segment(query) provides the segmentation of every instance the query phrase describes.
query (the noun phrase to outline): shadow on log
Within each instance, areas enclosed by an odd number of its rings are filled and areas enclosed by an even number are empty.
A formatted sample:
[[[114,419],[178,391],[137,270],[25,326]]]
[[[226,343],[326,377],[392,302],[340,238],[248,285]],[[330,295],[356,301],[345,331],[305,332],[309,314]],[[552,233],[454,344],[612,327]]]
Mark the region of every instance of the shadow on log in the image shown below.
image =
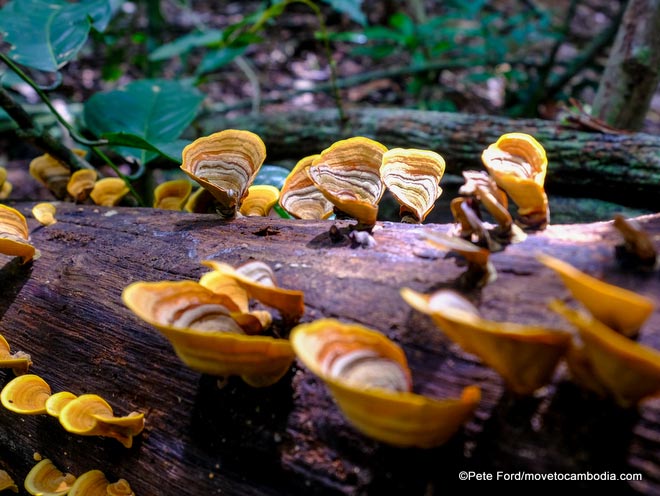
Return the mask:
[[[146,413],[146,428],[128,450],[112,439],[71,436],[51,416],[20,416],[0,407],[0,468],[8,471],[20,486],[37,453],[76,475],[92,469],[102,469],[111,481],[124,477],[140,495],[219,494],[245,495],[324,494],[441,494],[458,483],[460,471],[549,474],[554,472],[603,474],[640,473],[641,481],[610,483],[618,494],[658,494],[660,490],[660,401],[649,401],[636,412],[626,411],[576,388],[559,372],[554,383],[528,398],[515,397],[505,391],[498,375],[447,341],[426,316],[414,312],[398,295],[403,285],[424,292],[453,282],[462,270],[418,239],[415,226],[385,222],[374,234],[378,244],[372,249],[354,249],[322,241],[332,223],[251,217],[224,223],[213,216],[133,208],[111,209],[60,204],[57,224],[40,229],[29,215],[32,204],[15,205],[29,218],[33,241],[43,255],[25,267],[2,255],[0,271],[0,332],[13,348],[31,353],[34,364],[31,371],[43,377],[55,392],[96,393],[106,398],[119,416],[134,410]],[[275,386],[254,390],[235,378],[219,390],[215,379],[184,368],[163,336],[131,314],[119,299],[123,288],[133,281],[197,279],[206,270],[198,262],[211,258],[235,264],[258,258],[276,268],[280,285],[305,291],[306,310],[303,322],[329,316],[363,324],[383,332],[402,346],[411,366],[416,392],[439,398],[456,397],[466,385],[478,384],[483,396],[475,416],[447,445],[431,450],[391,448],[358,434],[342,417],[322,383],[297,364]],[[660,289],[659,273],[643,275],[622,271],[614,261],[614,245],[620,241],[609,222],[585,225],[555,226],[491,257],[499,275],[495,282],[469,295],[488,318],[566,327],[566,323],[545,308],[550,297],[569,298],[558,278],[535,260],[538,250],[561,258],[590,273],[658,300]],[[643,342],[660,349],[660,310],[656,310],[640,335]],[[660,214],[639,219],[656,241],[660,233]],[[12,371],[0,370],[0,383],[11,381]],[[428,230],[447,231],[446,225],[427,225]],[[589,482],[578,482],[570,487],[590,487]]]

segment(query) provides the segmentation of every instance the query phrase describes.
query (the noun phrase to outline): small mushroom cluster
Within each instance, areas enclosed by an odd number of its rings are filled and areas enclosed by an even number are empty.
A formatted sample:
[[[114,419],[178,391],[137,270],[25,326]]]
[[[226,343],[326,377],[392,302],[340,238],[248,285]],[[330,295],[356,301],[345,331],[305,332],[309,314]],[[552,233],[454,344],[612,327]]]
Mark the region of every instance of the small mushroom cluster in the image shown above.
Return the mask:
[[[119,440],[127,449],[132,446],[133,437],[139,434],[144,428],[144,413],[132,412],[126,416],[119,417],[115,416],[111,407],[102,397],[94,394],[84,394],[80,396],[65,391],[52,394],[51,389],[47,382],[36,374],[25,374],[17,377],[7,383],[0,393],[0,401],[5,408],[18,414],[31,415],[48,414],[57,418],[64,429],[71,433],[84,436],[96,436],[109,437]]]
[[[29,494],[39,496],[136,496],[126,479],[120,479],[114,483],[110,483],[104,473],[98,469],[90,470],[77,477],[70,473],[65,473],[58,469],[50,459],[46,458],[37,463],[30,471],[25,478],[24,487]]]
[[[19,211],[6,205],[0,204],[0,254],[21,257],[23,264],[31,261],[34,257],[38,255],[38,250],[29,242],[30,238],[26,219]]]
[[[191,368],[200,372],[222,377],[237,375],[250,385],[256,387],[268,386],[278,381],[288,370],[295,357],[288,340],[262,334],[271,326],[272,316],[269,311],[249,309],[250,298],[278,310],[285,323],[296,323],[304,312],[304,296],[302,292],[278,287],[272,269],[261,261],[252,261],[236,268],[218,261],[205,261],[204,264],[212,269],[197,281],[134,282],[123,290],[122,297],[124,302],[136,315],[156,328],[169,340],[180,359]]]

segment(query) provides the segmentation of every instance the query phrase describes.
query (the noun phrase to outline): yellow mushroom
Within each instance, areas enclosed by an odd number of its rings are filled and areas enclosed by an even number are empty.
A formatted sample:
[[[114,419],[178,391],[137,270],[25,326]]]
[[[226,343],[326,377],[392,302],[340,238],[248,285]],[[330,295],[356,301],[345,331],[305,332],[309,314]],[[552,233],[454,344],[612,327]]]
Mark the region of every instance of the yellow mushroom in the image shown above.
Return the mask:
[[[311,155],[300,160],[287,176],[281,189],[279,203],[282,208],[295,218],[314,220],[326,219],[332,215],[334,206],[315,185],[308,175],[307,170],[315,159],[320,155]]]
[[[4,337],[5,336],[0,335],[0,368],[11,368],[16,376],[27,373],[28,370],[32,363],[30,355],[21,351],[15,353],[11,353],[9,344]]]
[[[91,199],[96,205],[105,206],[114,206],[118,204],[129,191],[129,189],[126,184],[121,178],[115,177],[110,177],[97,180],[90,194]]]
[[[380,175],[383,182],[401,206],[400,211],[400,216],[404,222],[422,223],[443,191],[439,184],[445,170],[445,161],[438,153],[428,150],[394,148],[383,153]]]
[[[90,169],[82,169],[74,172],[71,176],[67,184],[67,192],[73,199],[76,203],[84,202],[89,196],[94,187],[98,177],[96,170]]]
[[[58,418],[60,413],[64,406],[71,401],[77,398],[77,395],[67,391],[57,392],[53,394],[46,400],[45,405],[46,412],[50,415]]]
[[[184,148],[182,155],[183,159],[181,169],[189,176],[212,194],[217,202],[217,212],[224,218],[233,218],[240,207],[249,188],[266,157],[266,149],[262,140],[255,134],[248,131],[229,129],[196,140]]]
[[[45,404],[51,393],[51,387],[40,377],[33,374],[24,374],[13,379],[8,383],[4,387],[0,393],[0,401],[5,408],[16,413],[30,415],[46,414],[46,409]]]
[[[118,417],[114,416],[111,406],[100,396],[93,394],[83,394],[67,402],[61,409],[58,416],[60,423],[67,431],[77,435],[110,437],[116,439],[127,448],[132,447],[133,437],[141,433],[144,428],[144,413],[132,412],[126,416]]]
[[[404,287],[401,291],[402,298],[415,309],[430,316],[447,337],[456,343],[467,352],[476,355],[487,365],[500,374],[509,388],[517,394],[530,394],[550,382],[559,361],[568,349],[571,337],[565,332],[538,326],[530,326],[507,322],[496,322],[480,317],[477,309],[467,300],[455,292],[448,290],[440,290],[428,296]]]
[[[154,189],[154,198],[153,207],[168,210],[182,210],[192,191],[192,183],[185,179],[180,179],[163,182]]]
[[[58,200],[64,200],[67,195],[67,185],[71,176],[71,171],[69,167],[59,160],[48,154],[44,154],[34,159],[30,162],[29,169],[30,175],[46,187]],[[80,157],[84,157],[87,152],[74,148],[73,152]]]
[[[379,142],[363,137],[355,137],[336,142],[326,149],[314,160],[307,170],[310,179],[329,201],[333,203],[339,212],[357,220],[359,226],[372,227],[376,222],[378,210],[378,204],[384,192],[384,186],[380,177],[380,169],[383,155],[388,149]]]
[[[522,133],[509,133],[501,136],[496,143],[490,145],[482,154],[482,162],[499,187],[506,192],[517,206],[521,224],[525,227],[532,229],[543,229],[549,221],[549,210],[547,197],[544,190],[544,183],[548,163],[545,151],[541,144],[532,136]]]
[[[571,265],[559,259],[540,253],[537,258],[540,262],[557,273],[574,298],[584,305],[594,317],[613,329],[628,337],[636,336],[643,324],[654,311],[655,305],[652,300],[636,293],[605,282],[580,271]]]
[[[252,297],[266,305],[277,309],[285,320],[292,322],[298,321],[304,312],[304,292],[297,290],[285,289],[277,286],[275,275],[268,265],[259,261],[252,261],[235,268],[228,264],[212,260],[205,260],[202,264],[218,272],[234,278],[239,285]]]
[[[616,254],[618,259],[625,265],[631,265],[635,267],[640,267],[648,269],[652,269],[655,267],[657,258],[657,251],[649,235],[640,226],[638,222],[633,219],[628,219],[618,214],[614,216],[613,225],[623,237],[623,244],[616,247]]]
[[[35,257],[36,249],[29,242],[29,233],[26,219],[19,211],[5,205],[0,204],[0,253],[11,256],[20,256],[24,264]]]
[[[273,206],[276,205],[279,199],[280,192],[278,188],[270,185],[253,185],[248,188],[248,193],[243,202],[240,208],[240,213],[245,216],[268,216]]]
[[[229,307],[235,305],[228,296],[217,294],[193,281],[148,283],[138,281],[125,288],[122,295],[123,301],[138,317],[157,328],[169,340],[180,359],[189,367],[199,372],[219,376],[240,375],[246,383],[256,387],[266,386],[277,382],[287,371],[293,360],[293,352],[288,341],[267,336],[248,336],[232,316]]]
[[[37,463],[29,472],[26,477],[24,482],[24,486],[28,493],[35,496],[61,496],[67,494],[77,477],[69,473],[64,473],[57,468],[51,460],[46,458]]]
[[[593,388],[598,392],[605,390],[622,407],[634,406],[645,399],[660,396],[660,352],[654,349],[635,342],[611,329],[600,321],[585,313],[573,310],[557,300],[553,300],[550,305],[551,309],[559,313],[578,329],[584,347],[579,350],[582,368],[577,370],[581,383],[589,386],[589,382],[596,382]],[[572,373],[577,369],[571,368]],[[584,381],[585,376],[588,380]]]
[[[130,484],[124,479],[120,479],[115,482],[111,483],[107,486],[106,491],[107,496],[135,496],[135,494],[131,488]]]
[[[324,381],[341,411],[350,423],[363,434],[386,443],[403,447],[415,446],[425,448],[435,447],[448,441],[472,415],[480,399],[480,389],[474,386],[465,388],[459,399],[436,400],[410,392],[411,388],[410,371],[403,351],[383,335],[373,330],[357,325],[345,324],[333,319],[322,319],[306,324],[301,324],[292,330],[290,338],[298,359],[312,372]]]
[[[114,483],[110,483],[103,472],[99,470],[91,470],[79,476],[72,485],[68,496],[135,496],[130,486],[126,480],[121,479]]]
[[[7,490],[10,490],[17,494],[19,490],[18,487],[10,475],[4,470],[0,470],[0,492]]]
[[[7,199],[11,193],[13,187],[11,183],[7,179],[7,171],[5,167],[0,167],[0,200]]]
[[[193,213],[216,213],[215,207],[216,203],[215,199],[211,193],[202,187],[200,187],[192,193],[188,198],[184,206],[185,211]]]
[[[43,202],[35,205],[32,209],[32,213],[35,218],[41,225],[48,226],[55,224],[57,221],[55,217],[56,212],[56,208],[54,204],[47,202]]]

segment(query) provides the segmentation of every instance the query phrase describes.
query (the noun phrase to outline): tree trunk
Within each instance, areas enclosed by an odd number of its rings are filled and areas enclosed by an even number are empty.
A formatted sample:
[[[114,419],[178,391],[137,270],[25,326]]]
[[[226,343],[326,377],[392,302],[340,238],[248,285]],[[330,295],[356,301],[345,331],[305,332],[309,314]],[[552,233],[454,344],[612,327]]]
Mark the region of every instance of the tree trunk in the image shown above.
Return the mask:
[[[636,131],[641,130],[653,96],[660,80],[660,0],[630,0],[626,8],[623,20],[620,26],[595,98],[593,104],[592,114],[616,128]]]
[[[445,157],[447,164],[447,172],[457,174],[466,169],[484,169],[479,157],[483,149],[498,139],[501,134],[512,132],[526,132],[535,136],[546,149],[549,159],[546,189],[553,193],[581,197],[591,197],[631,206],[657,209],[660,192],[660,137],[643,134],[606,134],[580,131],[562,126],[555,122],[536,119],[514,120],[500,117],[395,109],[355,109],[348,112],[348,122],[341,126],[336,111],[329,109],[310,112],[297,112],[230,119],[214,118],[202,123],[203,132],[207,134],[231,127],[253,130],[263,138],[267,147],[269,161],[285,158],[298,160],[306,155],[318,153],[336,140],[360,134],[375,139],[390,147],[422,148],[435,150]]]
[[[375,233],[376,247],[352,250],[347,241],[333,243],[327,234],[331,221],[296,221],[271,218],[246,218],[224,223],[215,217],[149,209],[59,205],[57,224],[40,228],[29,215],[32,204],[16,205],[28,217],[33,243],[42,254],[29,265],[0,255],[0,330],[13,349],[31,353],[34,372],[46,380],[55,392],[96,393],[106,398],[119,416],[135,410],[146,413],[146,428],[128,450],[112,439],[70,435],[50,415],[22,416],[0,407],[0,466],[21,485],[37,454],[51,459],[58,467],[76,474],[100,468],[111,481],[125,477],[137,495],[403,494],[414,495],[442,494],[458,483],[460,471],[519,473],[640,473],[642,481],[607,483],[618,494],[658,494],[660,490],[660,405],[650,400],[637,411],[623,410],[576,388],[559,372],[553,384],[531,397],[517,397],[505,391],[499,376],[449,342],[427,317],[412,310],[399,296],[401,286],[425,292],[452,285],[463,269],[418,239],[416,226],[386,222]],[[254,390],[235,378],[219,390],[214,379],[184,367],[162,334],[133,315],[120,301],[121,290],[133,281],[197,279],[205,271],[199,261],[212,258],[237,265],[251,258],[262,260],[274,267],[281,286],[304,290],[306,307],[303,322],[329,316],[363,324],[383,332],[403,347],[411,366],[416,391],[436,398],[454,397],[467,385],[478,384],[483,398],[473,419],[447,445],[431,450],[392,448],[359,435],[343,418],[322,383],[299,363],[274,386]],[[499,278],[479,291],[466,293],[488,318],[566,327],[565,323],[545,307],[550,297],[570,298],[557,277],[538,263],[533,255],[540,251],[555,255],[596,276],[654,298],[660,298],[660,278],[621,270],[613,260],[614,245],[621,241],[608,222],[589,225],[553,226],[491,257]],[[641,342],[660,349],[660,313],[657,309],[641,333]],[[639,218],[643,226],[658,239],[660,215]],[[447,231],[447,225],[427,225],[433,231]],[[10,371],[3,371],[3,384],[13,377]],[[288,332],[277,317],[274,326]],[[577,482],[570,487],[589,487],[589,483]]]

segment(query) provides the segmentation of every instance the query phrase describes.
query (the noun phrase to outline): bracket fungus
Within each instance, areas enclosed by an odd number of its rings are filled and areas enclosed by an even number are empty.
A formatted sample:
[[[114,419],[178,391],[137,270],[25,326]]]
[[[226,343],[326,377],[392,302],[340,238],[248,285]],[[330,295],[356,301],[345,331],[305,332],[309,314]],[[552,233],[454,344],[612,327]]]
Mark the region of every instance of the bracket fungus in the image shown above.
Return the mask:
[[[359,325],[346,324],[333,319],[323,319],[299,325],[292,330],[290,338],[297,356],[309,370],[322,379],[329,389],[339,408],[351,424],[362,433],[379,441],[402,447],[415,446],[425,448],[435,447],[448,441],[472,415],[480,400],[480,389],[475,386],[466,387],[458,399],[436,400],[411,392],[410,371],[404,354],[400,347],[378,332]]]
[[[0,470],[0,493],[6,490],[10,490],[17,494],[19,490],[18,487],[12,478],[9,473],[4,470]]]
[[[657,259],[657,251],[649,235],[640,226],[638,222],[632,219],[627,219],[621,215],[614,215],[613,225],[623,238],[623,243],[615,247],[615,254],[617,259],[625,266],[629,266],[651,270],[656,267]]]
[[[93,189],[98,178],[98,173],[92,169],[82,169],[74,172],[71,175],[66,187],[68,195],[77,203],[82,203],[88,199]]]
[[[318,154],[305,157],[297,162],[295,166],[287,176],[281,189],[279,203],[282,208],[294,217],[300,219],[317,220],[326,219],[332,215],[334,206],[316,186],[309,176],[307,172],[312,163],[319,156]]]
[[[184,148],[182,155],[183,160],[180,168],[190,177],[211,193],[217,202],[216,211],[224,218],[230,219],[235,216],[243,201],[249,188],[266,157],[266,148],[260,137],[251,132],[242,130],[228,129],[205,137],[199,138]]]
[[[5,167],[0,167],[0,200],[7,199],[11,193],[13,188],[12,184],[7,180],[7,171]]]
[[[138,317],[155,327],[169,340],[178,356],[187,366],[199,372],[219,376],[239,375],[247,383],[256,387],[271,385],[279,380],[289,368],[294,357],[289,341],[268,336],[246,336],[240,325],[231,315],[230,307],[235,306],[230,297],[215,293],[195,281],[164,282],[145,282],[136,282],[125,288],[122,295],[123,301]]]
[[[48,154],[44,154],[30,161],[29,168],[30,175],[43,185],[59,200],[64,200],[67,195],[67,186],[71,176],[71,169],[61,161]],[[80,157],[84,157],[87,153],[83,150],[73,148],[73,152]]]
[[[456,343],[465,351],[479,357],[484,363],[498,372],[510,389],[515,393],[524,395],[529,394],[549,383],[559,362],[569,347],[571,335],[563,331],[508,322],[496,322],[480,317],[478,309],[462,296],[452,290],[441,290],[429,295],[418,293],[408,288],[403,288],[400,293],[404,300],[415,309],[430,316],[438,328],[451,340]]]
[[[33,207],[31,212],[34,217],[41,225],[46,226],[54,225],[57,221],[55,217],[56,211],[56,206],[49,202],[43,202],[37,204]]]
[[[253,185],[248,188],[248,192],[239,210],[242,215],[247,216],[260,216],[264,217],[269,215],[273,206],[277,204],[279,199],[280,193],[279,189],[271,185]]]
[[[26,263],[34,258],[37,252],[34,246],[29,243],[29,233],[26,219],[19,211],[5,205],[0,204],[0,254],[21,257],[23,263]]]
[[[61,411],[67,403],[77,398],[77,395],[67,391],[62,391],[53,394],[46,400],[45,405],[46,413],[50,415],[55,417],[59,417]]]
[[[388,150],[383,154],[380,175],[383,182],[400,205],[400,216],[403,222],[416,223],[422,223],[443,191],[439,184],[444,174],[445,168],[445,162],[442,156],[433,151],[425,150],[396,148]]]
[[[600,321],[584,312],[577,311],[569,308],[558,300],[553,300],[550,304],[550,308],[560,314],[578,329],[583,346],[573,350],[575,357],[568,356],[569,368],[579,383],[602,394],[603,392],[612,397],[621,406],[625,408],[635,406],[645,399],[660,396],[660,352],[652,348],[635,342],[610,328]]]
[[[128,448],[132,447],[133,437],[142,432],[145,422],[143,413],[132,412],[125,416],[118,417],[114,416],[111,406],[100,396],[93,394],[83,394],[67,402],[61,409],[58,416],[60,423],[68,432],[79,435],[111,437],[121,442],[124,447]]]
[[[369,229],[375,225],[378,212],[378,204],[385,190],[380,174],[383,154],[388,150],[385,146],[378,142],[365,137],[354,137],[335,142],[328,148],[322,151],[320,155],[313,160],[307,171],[311,180],[327,199],[334,204],[336,214],[350,217],[358,221],[358,228],[364,228]]]
[[[546,153],[542,145],[533,137],[524,133],[509,133],[503,135],[493,144],[483,151],[481,158],[484,165],[499,187],[507,193],[518,207],[519,221],[523,227],[530,229],[544,229],[549,221],[549,209],[547,196],[544,190],[544,183],[548,163]]]
[[[654,311],[655,305],[652,300],[636,293],[608,283],[580,271],[571,265],[559,259],[543,254],[538,254],[537,259],[543,264],[557,273],[574,298],[584,305],[595,318],[616,331],[628,337],[635,337],[642,325]]]
[[[33,374],[24,374],[13,379],[8,383],[4,387],[0,393],[0,401],[5,408],[16,413],[28,415],[37,415],[46,413],[46,402],[51,394],[51,387],[40,377]]]
[[[64,473],[58,469],[50,459],[46,458],[37,463],[29,472],[24,481],[24,486],[28,493],[35,496],[62,496],[67,494],[77,477],[69,473]]]
[[[108,177],[96,181],[90,195],[93,202],[97,205],[110,207],[115,206],[129,193],[129,189],[123,179],[116,177]]]
[[[71,486],[68,496],[134,496],[134,493],[126,480],[122,479],[114,483],[110,483],[105,474],[101,470],[93,469],[80,475]]]
[[[156,208],[170,210],[182,210],[192,191],[192,183],[185,179],[177,179],[164,182],[158,185],[154,190],[154,196],[153,207]]]
[[[14,374],[18,376],[27,373],[28,370],[32,363],[30,355],[24,352],[20,351],[13,353],[11,353],[9,344],[4,337],[5,336],[0,335],[0,368],[10,368],[13,370]]]

